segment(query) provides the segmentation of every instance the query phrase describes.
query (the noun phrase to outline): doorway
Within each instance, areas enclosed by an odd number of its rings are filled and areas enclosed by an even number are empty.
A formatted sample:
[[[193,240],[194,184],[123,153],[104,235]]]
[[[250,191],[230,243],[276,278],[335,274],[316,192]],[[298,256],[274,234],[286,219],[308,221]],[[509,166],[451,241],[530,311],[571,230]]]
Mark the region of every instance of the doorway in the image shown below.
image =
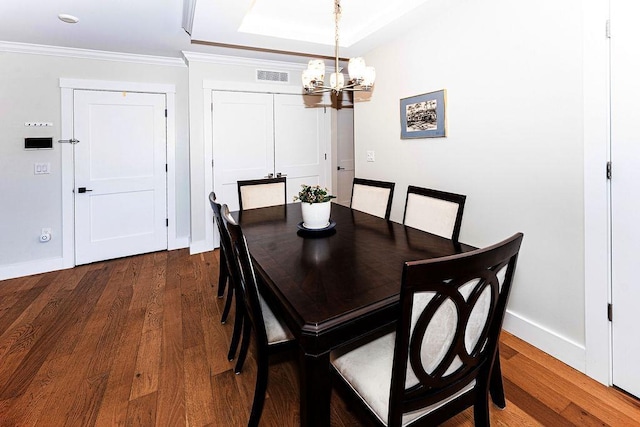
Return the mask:
[[[70,268],[79,263],[90,262],[91,257],[83,258],[79,251],[78,263],[76,257],[77,234],[76,223],[82,210],[107,211],[112,213],[111,218],[100,218],[98,212],[98,221],[112,221],[112,229],[100,227],[102,234],[94,234],[93,240],[104,245],[98,258],[104,259],[127,255],[127,253],[111,251],[109,245],[119,248],[127,247],[129,243],[117,243],[112,230],[119,230],[121,234],[135,235],[143,215],[136,217],[125,210],[143,205],[142,200],[150,198],[149,194],[157,191],[144,190],[140,183],[127,196],[132,203],[121,200],[121,210],[101,209],[110,198],[115,201],[117,192],[124,189],[129,178],[145,181],[154,181],[153,187],[161,186],[157,193],[164,193],[164,201],[154,197],[153,214],[148,204],[145,218],[162,218],[162,233],[152,233],[156,242],[152,245],[137,245],[133,251],[139,253],[162,249],[173,249],[184,246],[176,235],[175,176],[175,85],[164,84],[70,79],[60,79],[61,95],[61,142],[60,147],[62,162],[62,204],[63,208],[62,237],[63,268]],[[76,94],[85,93],[113,97],[106,105],[118,98],[127,107],[112,107],[87,99],[81,102],[96,103],[106,116],[103,123],[98,123],[98,127],[110,123],[105,133],[110,133],[111,138],[104,138],[96,153],[88,155],[97,166],[96,170],[90,173],[89,182],[79,182],[87,177],[86,172],[79,171],[76,177],[76,165],[86,167],[86,161],[79,160],[85,147],[80,147],[82,141],[76,136],[76,130],[75,109]],[[148,174],[150,162],[142,162],[147,175],[136,169],[136,161],[141,149],[148,152],[149,140],[136,148],[130,146],[131,140],[137,135],[124,132],[125,122],[145,114],[154,119],[146,121],[154,123],[154,134],[161,133],[161,145],[154,136],[153,151],[153,179]],[[106,166],[117,158],[124,159],[123,167],[114,174],[121,175],[113,180],[111,168]],[[118,120],[115,112],[120,108],[138,111]],[[86,226],[97,228],[96,222],[88,220]],[[96,158],[97,153],[111,158],[101,160]],[[107,184],[112,185],[117,189],[105,190]],[[68,143],[72,140],[79,140],[76,144]],[[146,232],[140,233],[141,227],[136,234],[151,234]],[[154,227],[160,222],[153,219]],[[133,197],[134,192],[142,197]],[[76,210],[76,198],[79,203]],[[80,202],[86,202],[83,208]],[[101,191],[106,192],[98,197]]]
[[[336,202],[347,207],[350,206],[353,181],[355,174],[354,139],[354,112],[353,107],[344,107],[337,110],[337,163],[336,170],[337,174],[336,197]]]

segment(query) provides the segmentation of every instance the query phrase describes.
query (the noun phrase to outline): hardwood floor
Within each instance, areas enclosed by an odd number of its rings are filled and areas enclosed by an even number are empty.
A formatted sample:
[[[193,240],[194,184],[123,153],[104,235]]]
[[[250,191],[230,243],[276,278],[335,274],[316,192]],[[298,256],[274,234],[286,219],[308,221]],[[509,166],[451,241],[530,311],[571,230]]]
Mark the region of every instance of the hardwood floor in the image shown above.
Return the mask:
[[[233,312],[227,325],[221,325],[219,318],[225,300],[216,298],[218,251],[190,256],[186,250],[149,254],[0,282],[0,426],[244,426],[247,421],[255,382],[255,361],[249,356],[242,375],[234,375],[232,365],[226,358],[232,327]],[[501,343],[502,365],[508,404],[503,412],[492,407],[491,418],[493,426],[604,426],[640,426],[640,402],[612,388],[605,387],[511,335],[503,332]],[[297,367],[294,358],[283,358],[271,366],[267,398],[261,424],[265,426],[295,426],[299,424]],[[348,411],[339,395],[333,393],[331,419],[334,426],[367,425],[355,412]],[[446,426],[471,426],[473,417],[471,409],[447,422]]]

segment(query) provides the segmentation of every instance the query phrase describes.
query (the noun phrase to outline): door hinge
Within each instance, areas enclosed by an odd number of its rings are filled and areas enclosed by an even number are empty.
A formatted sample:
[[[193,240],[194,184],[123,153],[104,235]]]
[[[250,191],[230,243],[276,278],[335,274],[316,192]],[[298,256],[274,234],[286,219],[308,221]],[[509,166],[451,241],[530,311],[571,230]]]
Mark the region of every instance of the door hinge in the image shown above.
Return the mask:
[[[610,180],[612,177],[612,165],[611,161],[608,161],[606,165],[606,178]]]
[[[164,112],[165,114],[165,118],[169,117],[168,116],[168,111],[166,108]]]
[[[613,314],[612,313],[612,304],[610,303],[608,303],[607,308],[607,313],[608,321],[612,321]]]
[[[606,21],[606,30],[605,28],[606,34],[606,38],[611,38],[611,32],[610,21],[608,18]]]
[[[168,228],[169,222],[168,217],[166,220],[166,225]]]

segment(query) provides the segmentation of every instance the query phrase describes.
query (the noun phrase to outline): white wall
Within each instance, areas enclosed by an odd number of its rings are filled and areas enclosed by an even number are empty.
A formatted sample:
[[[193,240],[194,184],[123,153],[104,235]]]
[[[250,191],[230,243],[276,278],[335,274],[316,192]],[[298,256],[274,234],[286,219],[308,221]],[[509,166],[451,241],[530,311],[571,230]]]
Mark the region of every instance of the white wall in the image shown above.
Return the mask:
[[[423,23],[400,38],[368,53],[365,60],[377,70],[376,87],[369,101],[355,104],[356,175],[360,177],[396,181],[391,219],[401,222],[407,186],[411,184],[465,194],[467,198],[460,240],[482,247],[521,231],[525,234],[506,327],[546,351],[575,367],[584,371],[585,315],[584,264],[583,31],[583,12],[580,0],[558,2],[551,0],[516,2],[505,0],[470,1],[466,0],[435,0]],[[445,88],[448,93],[448,138],[400,140],[399,100],[403,98]],[[366,162],[366,150],[375,150],[376,163]]]
[[[0,52],[0,237],[0,271],[19,271],[24,274],[45,269],[62,256],[61,228],[62,224],[61,167],[60,133],[61,125],[61,107],[59,78],[67,78],[173,84],[176,88],[176,234],[187,242],[189,233],[188,92],[188,72],[185,64],[161,65],[135,62],[131,55],[124,61],[88,59],[50,54],[4,52]],[[23,147],[25,137],[32,136],[53,137],[53,150],[25,151]],[[47,175],[34,175],[34,162],[51,162],[51,173]],[[37,241],[42,227],[52,228],[54,238],[45,245]],[[53,127],[39,128],[25,128],[24,122],[53,122]]]

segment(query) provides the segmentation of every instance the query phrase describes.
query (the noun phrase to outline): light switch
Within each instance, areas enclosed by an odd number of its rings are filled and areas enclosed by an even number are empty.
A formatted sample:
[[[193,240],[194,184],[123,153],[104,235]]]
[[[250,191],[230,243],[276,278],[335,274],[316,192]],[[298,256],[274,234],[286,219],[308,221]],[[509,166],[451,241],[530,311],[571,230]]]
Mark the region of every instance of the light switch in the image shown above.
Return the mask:
[[[49,174],[50,172],[50,163],[46,162],[47,163],[34,163],[34,173],[35,175],[44,174]]]
[[[375,162],[375,151],[367,151],[367,162]]]

